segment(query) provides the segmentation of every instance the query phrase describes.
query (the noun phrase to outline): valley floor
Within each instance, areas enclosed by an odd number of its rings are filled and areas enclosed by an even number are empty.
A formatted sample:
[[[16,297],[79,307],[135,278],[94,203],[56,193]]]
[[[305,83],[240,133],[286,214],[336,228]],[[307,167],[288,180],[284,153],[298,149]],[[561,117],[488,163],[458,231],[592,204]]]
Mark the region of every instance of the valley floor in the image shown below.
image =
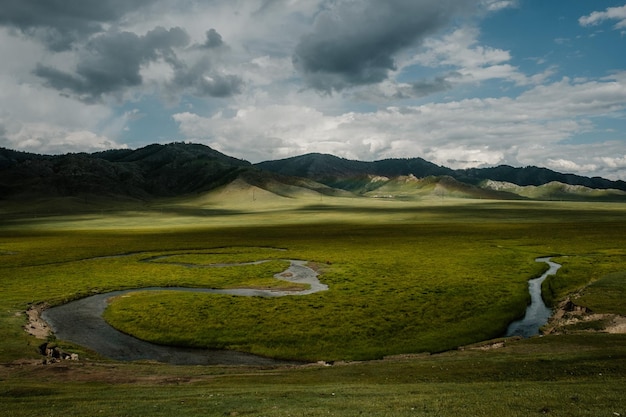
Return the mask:
[[[254,210],[173,206],[130,212],[112,212],[54,217],[13,217],[0,223],[0,402],[5,416],[225,416],[437,416],[480,415],[626,416],[626,335],[622,333],[626,314],[626,208],[622,204],[475,201],[413,202],[353,202],[339,199],[318,204],[295,202],[289,208]],[[41,303],[55,304],[114,289],[172,285],[225,287],[273,285],[264,275],[271,267],[250,266],[246,272],[183,268],[172,263],[141,262],[147,257],[166,254],[188,263],[240,262],[269,257],[312,260],[320,269],[320,278],[331,290],[297,300],[249,301],[224,297],[215,299],[141,296],[120,305],[118,318],[148,339],[178,337],[178,343],[223,344],[266,355],[308,355],[312,363],[304,365],[256,366],[175,366],[150,362],[116,362],[61,340],[48,340],[63,350],[78,354],[79,359],[45,364],[38,348],[43,342],[23,330],[44,331],[28,308]],[[554,321],[546,327],[547,336],[524,339],[496,337],[527,303],[527,279],[541,272],[535,257],[551,256],[564,267],[544,286],[544,298],[558,307]],[[205,323],[216,317],[212,326],[195,333],[198,321]],[[286,249],[286,253],[269,250],[278,247]]]

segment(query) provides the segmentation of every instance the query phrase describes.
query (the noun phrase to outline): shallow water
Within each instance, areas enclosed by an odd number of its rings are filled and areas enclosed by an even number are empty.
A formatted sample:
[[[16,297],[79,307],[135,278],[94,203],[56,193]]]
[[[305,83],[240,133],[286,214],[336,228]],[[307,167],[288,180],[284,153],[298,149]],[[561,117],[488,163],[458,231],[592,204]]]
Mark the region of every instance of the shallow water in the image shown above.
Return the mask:
[[[550,275],[555,275],[561,265],[551,261],[549,257],[536,258],[536,262],[544,262],[549,265],[549,269],[539,277],[528,281],[529,292],[531,297],[531,303],[527,308],[524,317],[517,321],[512,322],[508,327],[506,334],[507,337],[512,336],[530,337],[539,334],[539,329],[546,324],[552,314],[552,310],[548,308],[543,300],[541,292],[541,286],[544,280]]]
[[[121,332],[109,325],[102,317],[109,301],[113,297],[137,291],[183,291],[244,296],[273,297],[304,295],[327,290],[327,286],[319,282],[315,271],[307,267],[305,261],[290,260],[291,264],[287,270],[274,276],[278,279],[294,282],[310,284],[310,289],[296,292],[249,289],[218,289],[171,287],[155,287],[126,290],[94,295],[43,311],[42,317],[50,326],[57,338],[75,343],[88,348],[108,358],[123,361],[150,360],[174,364],[197,365],[268,365],[292,363],[229,350],[215,350],[197,349],[158,345],[143,341]],[[541,295],[541,285],[547,276],[555,274],[561,266],[547,258],[536,258],[536,262],[546,262],[550,267],[542,276],[528,281],[531,304],[527,307],[524,319],[510,323],[505,336],[516,336],[529,337],[539,333],[539,328],[547,322],[552,313],[551,309],[546,306]]]
[[[327,286],[319,282],[316,272],[305,265],[305,261],[291,260],[290,268],[275,276],[279,280],[309,284],[311,288],[301,291],[280,291],[249,289],[217,289],[170,287],[163,288],[157,287],[134,289],[98,294],[48,309],[41,316],[49,325],[57,338],[81,345],[109,358],[122,361],[151,360],[173,364],[202,365],[222,364],[227,365],[264,365],[292,363],[229,350],[213,350],[184,348],[158,345],[143,341],[123,333],[110,326],[102,317],[109,300],[113,297],[137,291],[183,291],[244,296],[273,297],[304,295],[327,290]]]

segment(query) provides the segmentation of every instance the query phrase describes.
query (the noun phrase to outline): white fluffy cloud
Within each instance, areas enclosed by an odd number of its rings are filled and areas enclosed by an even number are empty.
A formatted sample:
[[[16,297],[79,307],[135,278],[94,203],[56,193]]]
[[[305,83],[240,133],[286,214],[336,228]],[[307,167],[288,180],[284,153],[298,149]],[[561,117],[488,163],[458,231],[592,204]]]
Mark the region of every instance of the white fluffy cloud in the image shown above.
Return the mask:
[[[0,30],[0,56],[11,56],[15,59],[3,59],[0,63],[0,146],[9,148],[41,152],[62,152],[98,150],[124,146],[109,138],[103,133],[96,133],[103,121],[113,122],[114,116],[110,108],[105,105],[86,106],[66,96],[61,96],[55,91],[43,88],[37,83],[37,79],[30,72],[36,61],[35,57],[45,55],[40,45],[22,37],[17,39],[5,30]]]
[[[624,112],[626,105],[626,81],[623,74],[599,81],[575,82],[566,78],[551,84],[534,87],[515,98],[479,98],[415,106],[391,107],[372,112],[348,112],[336,115],[327,115],[310,107],[293,105],[284,106],[252,107],[241,109],[232,117],[219,113],[209,118],[190,113],[183,113],[173,116],[187,137],[202,141],[227,153],[234,153],[255,162],[311,152],[331,152],[342,157],[371,160],[392,157],[421,156],[434,162],[455,168],[477,167],[505,163],[516,165],[541,164],[583,174],[601,171],[614,178],[616,170],[624,170],[619,161],[625,154],[615,159],[615,151],[619,152],[619,144],[608,147],[595,146],[592,154],[586,153],[585,158],[595,158],[593,163],[574,162],[580,158],[581,146],[565,145],[566,141],[574,135],[586,132],[593,128],[593,118]]]
[[[610,7],[603,11],[595,11],[588,15],[583,16],[579,18],[579,23],[583,26],[593,26],[598,25],[608,20],[618,20],[614,27],[617,29],[626,29],[626,5],[619,7]]]
[[[33,152],[53,154],[71,152],[91,152],[100,151],[113,148],[124,148],[128,146],[112,141],[104,136],[100,136],[90,131],[84,130],[71,130],[64,126],[59,126],[42,123],[26,123],[15,126],[11,124],[6,127],[3,135],[0,135],[0,146],[16,149],[20,149]]]
[[[497,11],[518,6],[518,0],[484,0],[484,6],[490,11]]]

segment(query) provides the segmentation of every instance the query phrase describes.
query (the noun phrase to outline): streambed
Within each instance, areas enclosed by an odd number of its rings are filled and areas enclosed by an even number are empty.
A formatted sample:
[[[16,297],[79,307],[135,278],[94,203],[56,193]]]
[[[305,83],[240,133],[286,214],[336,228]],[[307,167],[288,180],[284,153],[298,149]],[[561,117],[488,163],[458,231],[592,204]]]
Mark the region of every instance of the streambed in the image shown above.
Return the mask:
[[[539,334],[539,329],[546,324],[552,314],[552,310],[546,305],[542,298],[541,287],[544,280],[550,275],[555,275],[561,265],[551,261],[550,256],[534,259],[538,262],[546,262],[550,268],[539,277],[528,281],[528,286],[531,299],[531,304],[527,306],[525,314],[522,319],[512,322],[508,327],[506,334],[507,337],[514,336],[530,337]]]
[[[108,324],[101,316],[111,298],[138,291],[182,291],[243,296],[274,297],[305,295],[327,290],[328,286],[319,282],[317,272],[306,266],[306,261],[296,260],[289,260],[290,264],[288,269],[274,276],[278,279],[293,282],[309,284],[309,288],[301,291],[284,291],[241,288],[229,289],[220,289],[177,287],[154,287],[124,290],[98,294],[45,310],[41,316],[49,325],[57,337],[86,347],[104,356],[121,361],[150,360],[174,364],[199,365],[267,365],[294,363],[228,350],[210,350],[158,345],[143,341],[119,331]],[[505,336],[516,336],[529,337],[539,333],[539,328],[547,322],[553,311],[544,304],[541,294],[541,284],[548,276],[556,273],[561,265],[551,261],[549,257],[535,259],[549,264],[549,269],[539,277],[530,280],[528,285],[531,301],[523,319],[510,323]],[[242,265],[249,265],[253,263],[211,265],[211,267]],[[180,264],[189,267],[198,267],[195,265]],[[269,261],[257,261],[253,264],[263,263]]]
[[[310,288],[299,291],[284,291],[240,288],[228,289],[195,288],[179,287],[156,287],[124,290],[94,295],[45,310],[42,316],[57,337],[88,348],[104,356],[121,361],[152,360],[174,364],[199,365],[211,365],[215,364],[260,365],[283,364],[287,362],[229,350],[214,350],[186,348],[158,345],[143,341],[121,332],[109,325],[102,316],[110,298],[138,291],[182,291],[243,296],[274,297],[305,295],[327,290],[328,286],[319,282],[317,272],[305,265],[307,261],[289,260],[290,264],[287,270],[275,275],[277,279],[291,282],[308,284]],[[247,265],[251,263],[213,265],[212,267]],[[269,261],[256,261],[257,264]]]

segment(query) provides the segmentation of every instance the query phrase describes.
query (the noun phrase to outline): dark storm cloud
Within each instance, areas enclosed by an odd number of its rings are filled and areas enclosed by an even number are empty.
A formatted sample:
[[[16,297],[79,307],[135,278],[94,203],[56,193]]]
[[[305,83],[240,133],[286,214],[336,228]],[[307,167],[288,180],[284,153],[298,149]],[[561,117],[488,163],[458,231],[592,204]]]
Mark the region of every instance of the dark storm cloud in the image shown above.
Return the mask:
[[[229,97],[240,93],[244,84],[242,79],[238,76],[227,74],[221,74],[213,69],[208,59],[203,59],[188,67],[184,62],[180,61],[173,65],[175,74],[169,86],[169,90],[175,95],[182,91],[188,92],[196,96],[225,97]]]
[[[215,68],[214,62],[222,58],[229,50],[228,46],[224,41],[222,36],[212,27],[206,33],[206,39],[204,43],[190,47],[196,51],[202,51],[202,57],[196,60],[190,65],[181,60],[171,63],[174,72],[174,76],[167,86],[169,96],[175,97],[184,92],[200,97],[229,97],[240,93],[244,85],[242,77],[230,74],[225,74]]]
[[[388,0],[384,2],[376,0],[353,1],[332,3],[316,17],[313,32],[301,38],[294,52],[293,59],[294,66],[303,76],[308,86],[317,90],[329,93],[353,86],[377,83],[386,79],[389,72],[395,68],[394,55],[404,48],[416,44],[426,36],[442,28],[457,14],[472,4],[477,4],[477,0]]]
[[[76,97],[85,102],[97,102],[103,95],[121,93],[128,88],[137,87],[142,84],[141,69],[143,65],[158,61],[166,62],[174,71],[173,79],[167,84],[168,95],[173,98],[184,91],[197,96],[226,97],[239,93],[243,85],[242,78],[232,75],[219,73],[213,69],[207,55],[190,66],[177,56],[175,49],[186,48],[191,42],[186,30],[177,27],[167,30],[160,26],[142,36],[129,32],[105,32],[94,36],[83,46],[78,55],[78,63],[74,72],[62,71],[50,66],[38,65],[34,73],[45,81],[47,86]],[[207,35],[207,42],[213,42],[213,49],[222,43],[222,37],[214,30],[208,30]]]
[[[2,0],[0,7],[0,25],[14,27],[26,34],[37,38],[52,50],[57,51],[69,49],[75,42],[95,33],[102,31],[102,24],[116,21],[127,13],[154,2],[156,0]]]
[[[415,96],[420,97],[426,96],[432,94],[448,90],[452,88],[452,84],[444,77],[438,77],[431,80],[423,80],[412,83],[411,88]]]
[[[203,46],[207,48],[214,48],[219,47],[223,45],[223,41],[222,36],[213,28],[206,32],[206,40]]]
[[[412,83],[407,87],[402,88],[398,90],[395,97],[400,99],[409,98],[416,98],[423,97],[448,90],[454,87],[452,80],[456,78],[460,78],[461,74],[457,72],[450,72],[450,73],[430,79],[424,79]]]
[[[140,73],[141,65],[157,60],[161,58],[168,63],[177,63],[177,58],[172,48],[187,46],[190,41],[186,31],[180,28],[174,28],[167,30],[160,26],[142,36],[129,32],[108,32],[94,36],[81,51],[75,73],[64,72],[48,66],[39,65],[34,72],[38,76],[46,80],[48,86],[77,96],[84,101],[96,101],[104,94],[118,92],[128,87],[138,86],[143,82]]]

